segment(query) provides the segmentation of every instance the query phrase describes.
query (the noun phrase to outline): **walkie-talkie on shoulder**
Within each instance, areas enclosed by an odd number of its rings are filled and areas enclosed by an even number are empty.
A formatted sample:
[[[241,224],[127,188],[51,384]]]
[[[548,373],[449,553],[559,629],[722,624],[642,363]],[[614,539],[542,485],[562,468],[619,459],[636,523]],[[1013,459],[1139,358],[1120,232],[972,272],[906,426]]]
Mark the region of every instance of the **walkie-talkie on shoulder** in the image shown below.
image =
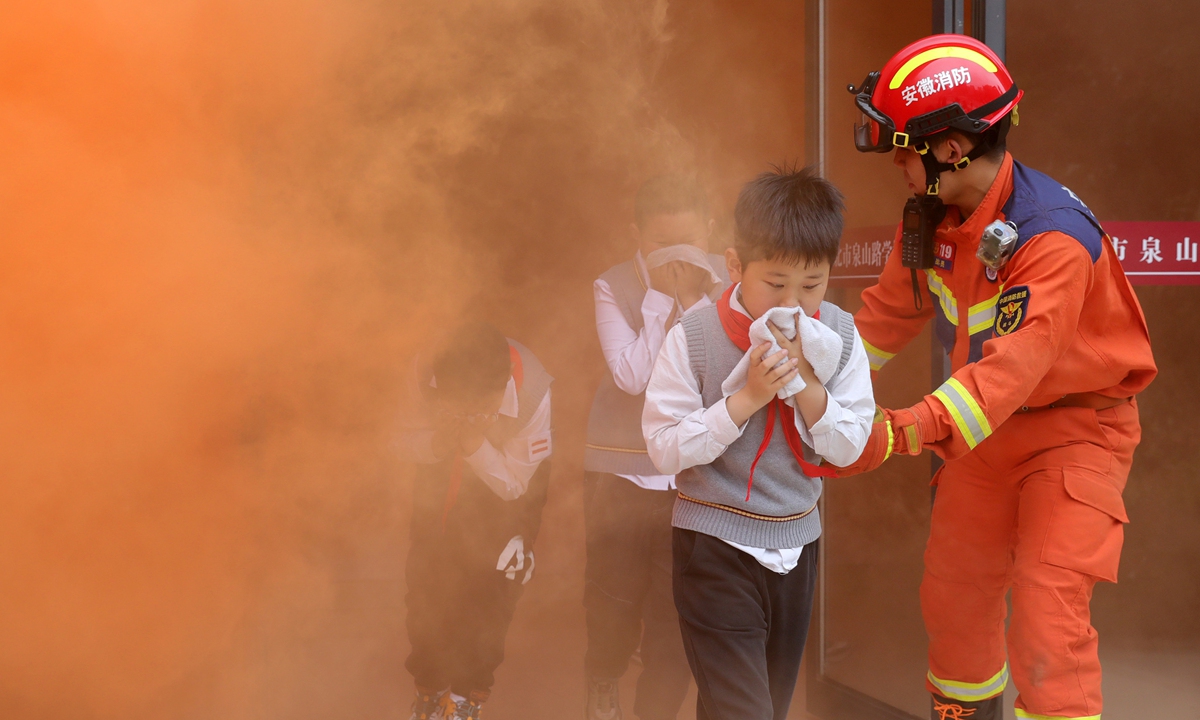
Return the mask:
[[[939,197],[932,195],[923,195],[909,198],[906,203],[903,216],[901,244],[901,265],[911,269],[915,305],[918,310],[922,308],[923,302],[917,275],[917,271],[934,267],[934,236],[937,227],[945,217],[946,207]]]

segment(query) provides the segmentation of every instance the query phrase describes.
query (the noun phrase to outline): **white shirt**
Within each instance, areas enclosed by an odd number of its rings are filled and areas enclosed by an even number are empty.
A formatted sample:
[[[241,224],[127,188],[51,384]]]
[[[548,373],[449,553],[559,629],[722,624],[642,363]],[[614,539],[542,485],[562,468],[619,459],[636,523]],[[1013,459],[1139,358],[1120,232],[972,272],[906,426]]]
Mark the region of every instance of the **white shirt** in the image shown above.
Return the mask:
[[[551,400],[550,391],[548,390],[527,425],[521,428],[498,450],[485,438],[478,450],[464,458],[474,473],[502,500],[513,500],[522,496],[541,461],[550,456]],[[433,464],[444,460],[434,454],[432,446],[433,429],[421,429],[404,434],[402,445],[413,461],[419,464]],[[510,376],[499,413],[515,419],[519,412],[518,395],[514,379]]]
[[[711,463],[742,435],[745,425],[737,427],[730,418],[724,399],[706,408],[695,376],[690,366],[686,335],[682,327],[674,327],[667,334],[646,389],[646,401],[643,413],[643,430],[651,459],[660,470],[676,473],[693,466]],[[831,464],[845,466],[857,460],[869,438],[875,409],[867,354],[855,330],[855,342],[846,367],[827,386],[827,405],[825,413],[811,428],[807,427],[798,409],[794,409],[794,422],[804,442]],[[782,574],[788,572],[798,564],[802,548],[780,549],[750,548],[733,543],[728,543],[755,557],[762,565]],[[730,298],[730,309],[750,317],[739,300],[736,286]]]
[[[624,316],[609,284],[604,279],[597,279],[594,284],[597,332],[605,359],[617,387],[628,394],[637,395],[645,391],[656,359],[667,332],[666,323],[676,305],[676,299],[651,288],[645,280],[649,275],[639,250],[635,257],[635,269],[647,289],[641,307],[643,326],[641,332],[635,332]],[[658,475],[619,475],[646,489],[666,490],[674,487],[674,474]],[[688,312],[712,304],[708,296],[703,296]]]

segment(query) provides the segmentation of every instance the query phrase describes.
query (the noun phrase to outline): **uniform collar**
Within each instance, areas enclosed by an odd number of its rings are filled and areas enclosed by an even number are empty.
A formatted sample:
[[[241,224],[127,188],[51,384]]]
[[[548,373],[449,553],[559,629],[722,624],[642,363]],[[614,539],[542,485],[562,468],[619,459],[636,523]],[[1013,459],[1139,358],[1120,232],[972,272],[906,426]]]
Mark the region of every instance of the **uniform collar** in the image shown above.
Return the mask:
[[[959,244],[971,246],[978,244],[984,228],[999,217],[1001,210],[1007,202],[1013,190],[1013,157],[1006,151],[1004,159],[995,179],[977,208],[967,219],[954,227],[946,226],[958,217],[957,208],[952,208],[951,216],[938,234],[955,241]]]

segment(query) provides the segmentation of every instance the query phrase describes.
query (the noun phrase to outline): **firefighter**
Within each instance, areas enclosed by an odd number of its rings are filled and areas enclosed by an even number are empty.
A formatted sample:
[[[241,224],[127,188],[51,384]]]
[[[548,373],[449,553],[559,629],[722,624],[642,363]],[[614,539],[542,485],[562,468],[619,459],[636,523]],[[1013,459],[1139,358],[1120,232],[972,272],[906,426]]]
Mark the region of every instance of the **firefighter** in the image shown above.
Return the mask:
[[[910,342],[930,319],[952,363],[952,376],[930,395],[906,410],[878,410],[867,449],[842,475],[872,470],[893,454],[915,455],[929,448],[946,461],[933,479],[936,489],[920,602],[930,643],[927,683],[935,719],[1000,720],[1003,693],[1011,675],[1017,691],[1017,718],[1099,719],[1102,705],[1097,633],[1090,623],[1090,598],[1096,581],[1116,581],[1126,515],[1122,495],[1140,433],[1136,397],[1156,375],[1145,318],[1108,237],[1087,206],[1064,185],[1015,161],[1004,145],[1022,95],[998,56],[980,42],[960,35],[936,35],[910,44],[852,91],[864,119],[855,129],[856,148],[863,152],[890,152],[912,194],[879,282],[865,291],[856,323],[875,371]],[[1005,637],[1006,593],[1012,591],[1012,613]]]

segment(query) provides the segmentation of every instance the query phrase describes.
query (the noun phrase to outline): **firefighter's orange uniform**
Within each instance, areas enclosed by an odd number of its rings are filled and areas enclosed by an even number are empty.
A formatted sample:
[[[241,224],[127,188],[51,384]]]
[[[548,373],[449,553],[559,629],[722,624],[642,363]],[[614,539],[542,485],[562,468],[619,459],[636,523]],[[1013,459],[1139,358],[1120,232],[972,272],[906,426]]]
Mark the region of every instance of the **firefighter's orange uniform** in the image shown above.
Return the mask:
[[[910,277],[894,250],[876,286],[866,289],[856,323],[875,370],[897,353],[933,318],[952,360],[953,376],[910,411],[920,420],[920,444],[947,459],[934,481],[938,485],[921,593],[923,613],[930,638],[929,690],[954,699],[977,701],[1002,693],[1010,668],[1021,695],[1018,705],[1024,717],[1098,718],[1101,704],[1097,635],[1089,622],[1089,599],[1096,579],[1115,582],[1126,516],[1121,497],[1140,432],[1135,400],[1104,409],[1048,406],[1069,395],[1092,407],[1135,396],[1156,374],[1143,314],[1109,241],[1094,231],[1091,244],[1056,229],[1028,237],[993,281],[975,255],[982,229],[995,219],[1008,219],[1003,210],[1013,196],[1013,159],[1008,156],[981,206],[961,225],[953,207],[936,235],[942,267],[927,270],[919,281],[930,299],[919,312],[914,307]],[[1005,652],[1005,592],[1013,589],[1013,616]]]
[[[1006,156],[998,174],[979,207],[964,221],[951,206],[935,234],[935,266],[917,275],[923,308],[916,308],[911,271],[901,265],[900,235],[876,286],[866,289],[856,323],[874,370],[880,369],[932,320],[952,363],[952,377],[916,405],[876,424],[872,440],[881,450],[866,466],[878,465],[893,450],[912,453],[931,448],[947,461],[933,480],[937,486],[921,592],[922,609],[930,641],[928,688],[934,695],[935,717],[1000,717],[999,698],[1011,674],[1018,691],[1017,717],[1099,719],[1102,705],[1097,635],[1090,623],[1089,603],[1095,581],[1116,581],[1126,515],[1121,495],[1141,433],[1135,397],[1157,374],[1143,314],[1108,238],[1085,205],[1062,185]],[[1003,67],[985,46],[955,35],[949,54],[925,41],[900,52],[884,70],[880,86],[934,56],[961,62],[972,51],[988,57],[970,69],[977,74]],[[975,257],[984,228],[995,220],[1012,221],[1020,237],[1014,255],[997,273]],[[1013,615],[1005,638],[1006,593],[1011,587]],[[908,79],[889,83],[897,93]]]

